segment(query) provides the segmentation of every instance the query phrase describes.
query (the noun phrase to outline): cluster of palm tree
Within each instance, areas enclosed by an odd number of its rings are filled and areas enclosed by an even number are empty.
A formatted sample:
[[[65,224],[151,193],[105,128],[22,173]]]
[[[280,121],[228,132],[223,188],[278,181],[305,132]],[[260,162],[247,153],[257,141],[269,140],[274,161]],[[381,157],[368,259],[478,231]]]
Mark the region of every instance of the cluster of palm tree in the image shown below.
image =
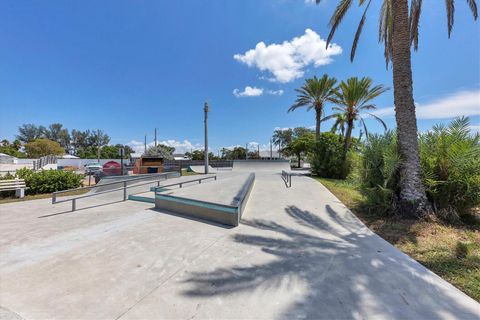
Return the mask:
[[[426,195],[425,187],[422,181],[422,173],[419,153],[418,132],[416,122],[415,107],[413,93],[413,82],[411,58],[411,48],[418,50],[420,18],[423,4],[423,0],[382,0],[379,17],[378,40],[384,44],[384,55],[387,67],[391,61],[393,74],[394,102],[397,127],[396,129],[399,152],[401,156],[399,205],[401,213],[406,216],[420,217],[430,213],[432,209]],[[346,14],[352,7],[354,0],[338,0],[338,4],[329,22],[331,29],[326,44],[327,49],[334,35]],[[350,56],[353,62],[359,39],[361,35],[372,0],[358,0],[358,5],[365,8],[362,15],[355,33]],[[448,36],[450,38],[454,22],[455,0],[445,0],[447,18]],[[466,0],[475,21],[478,17],[477,0]],[[316,0],[317,5],[322,0]]]
[[[360,123],[368,138],[368,130],[364,120],[364,114],[369,115],[382,124],[386,130],[385,122],[377,116],[369,112],[377,108],[371,101],[389,89],[382,85],[373,85],[373,81],[367,77],[360,78],[352,77],[345,81],[341,81],[338,87],[336,79],[325,74],[320,78],[315,77],[305,80],[304,85],[299,89],[295,89],[298,93],[296,101],[288,110],[289,112],[305,106],[309,110],[315,110],[316,126],[315,134],[317,140],[319,139],[321,122],[332,119],[336,119],[331,131],[335,131],[340,130],[344,140],[344,154],[345,156],[351,144],[352,132],[356,125]],[[325,107],[327,103],[333,103],[332,114],[325,116]]]

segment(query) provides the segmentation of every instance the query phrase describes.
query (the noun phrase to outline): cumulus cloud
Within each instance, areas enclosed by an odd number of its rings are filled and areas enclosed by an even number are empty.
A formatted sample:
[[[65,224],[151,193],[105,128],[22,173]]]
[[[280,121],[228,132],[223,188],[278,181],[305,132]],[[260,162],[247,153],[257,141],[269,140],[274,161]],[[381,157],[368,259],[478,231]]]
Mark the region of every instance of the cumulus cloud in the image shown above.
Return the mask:
[[[429,103],[424,104],[420,103],[416,104],[416,114],[418,119],[444,119],[453,118],[459,116],[471,116],[480,115],[480,89],[474,89],[476,90],[464,91],[460,91],[446,96],[442,98],[436,99]],[[372,113],[380,117],[386,117],[395,116],[394,107],[389,107],[376,110]]]
[[[156,143],[169,146],[175,148],[175,153],[183,153],[188,152],[192,150],[199,149],[203,148],[203,146],[199,144],[194,144],[187,140],[180,141],[172,139],[166,140],[159,141]],[[133,140],[126,144],[138,153],[142,154],[144,151],[144,142],[135,140]],[[154,142],[147,143],[147,148],[153,146],[154,146]]]
[[[238,89],[234,89],[233,92],[233,94],[237,97],[251,97],[260,96],[263,94],[264,90],[265,89],[261,88],[246,86],[244,90],[242,91]]]
[[[262,88],[261,88],[246,86],[244,90],[242,91],[239,89],[235,89],[234,88],[233,93],[237,98],[246,97],[253,97],[260,96],[264,94],[279,96],[283,95],[284,91],[280,89],[278,90],[266,90]]]
[[[263,42],[259,42],[254,49],[250,49],[243,54],[235,54],[234,59],[251,67],[255,67],[263,71],[267,71],[273,76],[268,80],[284,83],[290,82],[303,76],[305,68],[310,65],[317,67],[329,64],[333,61],[332,57],[342,53],[342,48],[336,44],[330,44],[326,49],[326,41],[321,38],[316,32],[310,29],[306,29],[304,35],[292,39],[279,44],[274,43],[267,45]]]

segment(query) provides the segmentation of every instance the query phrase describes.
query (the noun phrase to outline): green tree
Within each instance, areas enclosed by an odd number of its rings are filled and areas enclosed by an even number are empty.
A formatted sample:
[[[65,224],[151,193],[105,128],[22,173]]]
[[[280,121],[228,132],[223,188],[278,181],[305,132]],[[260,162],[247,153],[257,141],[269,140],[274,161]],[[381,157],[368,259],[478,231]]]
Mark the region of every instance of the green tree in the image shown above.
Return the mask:
[[[87,139],[88,145],[96,148],[97,158],[98,161],[100,158],[100,154],[101,148],[107,145],[110,141],[110,137],[105,133],[101,130],[98,129],[89,135]]]
[[[316,141],[315,137],[313,133],[304,133],[299,137],[295,139],[284,148],[282,151],[288,155],[296,155],[298,163],[298,167],[302,166],[301,165],[302,156],[307,154],[307,153],[312,151]]]
[[[22,158],[26,155],[18,150],[21,148],[21,144],[19,140],[14,140],[14,142],[10,143],[7,139],[3,139],[1,142],[0,149],[0,153],[2,153],[13,156],[18,158]]]
[[[28,157],[33,158],[38,158],[43,156],[52,155],[60,155],[64,154],[64,150],[57,141],[53,141],[45,138],[41,138],[25,144],[25,150]]]
[[[45,131],[45,137],[53,141],[57,142],[64,148],[66,152],[68,152],[70,145],[70,140],[71,138],[68,129],[64,128],[62,124],[58,123],[54,123],[49,126]]]
[[[327,74],[324,74],[322,78],[318,79],[315,75],[312,79],[306,79],[304,85],[299,89],[295,89],[298,93],[296,101],[288,110],[290,112],[302,107],[307,107],[307,111],[314,109],[316,118],[316,127],[315,131],[316,135],[316,139],[319,139],[320,133],[320,125],[324,110],[324,106],[326,102],[331,100],[334,95],[335,90],[335,85],[337,81],[335,78],[329,78]]]
[[[32,142],[33,141],[40,138],[44,138],[45,134],[46,128],[42,126],[37,126],[33,124],[23,124],[18,128],[19,134],[17,135],[17,139],[24,143]]]
[[[276,129],[273,134],[272,137],[272,141],[275,146],[278,146],[279,150],[289,144],[293,139],[294,133],[292,129],[288,128],[289,129]]]
[[[175,150],[175,148],[161,144],[158,144],[160,145],[148,147],[147,152],[144,154],[148,156],[158,157],[162,158],[166,160],[172,160],[174,159],[173,154]]]
[[[422,181],[422,175],[419,152],[418,133],[415,112],[411,58],[411,48],[418,49],[420,15],[423,1],[418,0],[389,0],[383,0],[380,12],[379,39],[384,45],[384,54],[387,65],[392,62],[395,112],[397,126],[398,146],[401,157],[399,205],[403,216],[421,217],[431,212],[431,206],[427,198],[424,185]],[[351,6],[354,0],[340,0],[330,20],[331,29],[326,45],[330,43],[338,27]],[[354,37],[350,57],[353,62],[358,41],[364,26],[371,0],[359,0],[359,6],[366,5]],[[454,0],[446,0],[448,35],[450,37],[454,22]],[[476,21],[478,17],[476,0],[466,0]],[[316,0],[317,5],[322,0]]]
[[[371,79],[367,77],[359,79],[357,77],[353,77],[346,80],[346,82],[342,81],[335,93],[335,97],[333,100],[336,105],[331,109],[337,111],[337,112],[322,119],[322,121],[334,118],[339,119],[345,119],[346,123],[346,130],[344,140],[344,157],[347,154],[351,141],[352,130],[354,129],[356,122],[361,122],[367,136],[368,138],[368,130],[361,113],[364,112],[380,122],[386,130],[386,126],[382,119],[373,114],[367,112],[364,110],[373,110],[377,107],[370,101],[389,89],[380,84],[372,87],[373,83]]]

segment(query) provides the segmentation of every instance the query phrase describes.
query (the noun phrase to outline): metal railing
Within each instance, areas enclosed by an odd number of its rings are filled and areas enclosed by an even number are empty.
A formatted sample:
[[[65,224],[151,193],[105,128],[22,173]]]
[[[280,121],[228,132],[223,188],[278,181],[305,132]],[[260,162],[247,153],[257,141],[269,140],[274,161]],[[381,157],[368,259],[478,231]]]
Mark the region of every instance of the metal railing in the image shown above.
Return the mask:
[[[169,173],[162,173],[158,174],[139,177],[116,181],[90,186],[54,192],[52,194],[52,204],[56,204],[71,201],[72,203],[72,211],[76,211],[76,200],[80,199],[87,198],[99,195],[123,190],[123,201],[126,201],[128,198],[127,193],[127,189],[151,184],[156,182],[158,187],[160,185],[160,181],[168,179],[173,173],[175,174],[175,178],[179,176],[177,172],[167,172]],[[122,185],[120,187],[98,192],[61,200],[57,200],[57,197],[61,194],[76,192],[83,190],[90,190],[94,189],[109,186],[118,185]],[[146,179],[150,179],[144,183],[137,183],[132,185],[128,185],[129,182],[133,182],[140,181]]]
[[[160,185],[155,188],[155,193],[159,192],[158,191],[158,189],[162,189],[168,187],[177,186],[178,184],[179,188],[182,188],[184,184],[195,182],[198,182],[199,184],[203,183],[201,182],[208,179],[212,179],[217,180],[217,176],[208,176],[210,177],[205,177],[191,180],[173,183],[168,185]]]
[[[284,170],[282,170],[282,175],[281,173],[282,178],[284,181],[288,189],[289,187],[290,189],[292,182],[292,174]]]

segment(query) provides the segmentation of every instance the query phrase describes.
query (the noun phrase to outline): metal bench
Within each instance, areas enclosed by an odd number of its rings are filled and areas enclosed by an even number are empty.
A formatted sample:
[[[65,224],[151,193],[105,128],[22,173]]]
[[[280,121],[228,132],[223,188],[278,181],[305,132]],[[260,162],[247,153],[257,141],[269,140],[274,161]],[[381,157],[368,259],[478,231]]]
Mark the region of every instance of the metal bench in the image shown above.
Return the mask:
[[[15,195],[19,198],[23,198],[25,193],[26,186],[25,181],[24,179],[13,179],[9,180],[0,180],[0,192],[7,191],[15,191]]]

